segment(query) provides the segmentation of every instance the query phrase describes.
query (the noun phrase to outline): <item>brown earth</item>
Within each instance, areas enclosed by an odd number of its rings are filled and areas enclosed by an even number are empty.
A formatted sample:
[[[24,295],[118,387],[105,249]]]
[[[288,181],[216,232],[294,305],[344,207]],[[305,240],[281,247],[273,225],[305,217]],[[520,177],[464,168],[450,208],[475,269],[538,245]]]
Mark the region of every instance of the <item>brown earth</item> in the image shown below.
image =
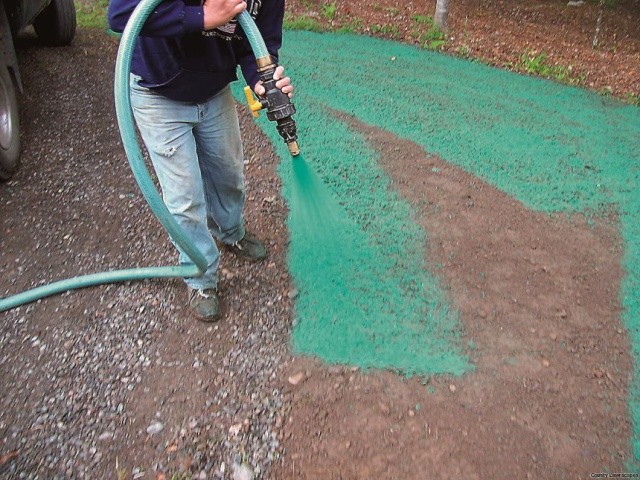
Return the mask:
[[[523,55],[532,58],[544,53],[548,66],[560,66],[565,81],[578,84],[603,93],[611,93],[624,98],[632,94],[637,103],[640,92],[640,3],[635,0],[622,0],[605,3],[616,6],[600,8],[597,1],[588,1],[579,6],[569,6],[565,0],[538,0],[526,2],[518,0],[451,0],[448,21],[447,43],[441,49],[450,54],[476,59],[496,66],[529,73],[522,60]],[[288,0],[288,18],[309,17],[328,29],[344,29],[419,45],[423,45],[428,27],[415,21],[415,17],[434,16],[435,1],[410,0],[400,3],[390,0],[379,0],[367,3],[317,0]],[[592,48],[600,11],[603,15],[598,37],[598,48]],[[329,19],[324,6],[334,3],[336,7],[335,14]]]
[[[439,273],[461,315],[468,351],[477,369],[462,377],[404,378],[388,372],[363,372],[349,366],[328,366],[317,360],[293,356],[286,347],[292,318],[291,283],[286,268],[286,210],[275,169],[278,160],[243,108],[241,118],[248,162],[248,224],[266,239],[271,257],[262,265],[248,265],[223,256],[223,291],[228,316],[214,328],[194,322],[182,307],[185,295],[179,281],[157,281],[93,288],[48,299],[2,315],[1,386],[6,395],[0,402],[0,473],[11,479],[26,471],[28,478],[113,478],[116,462],[132,479],[140,467],[151,478],[169,478],[178,471],[200,478],[216,478],[206,465],[220,463],[222,443],[195,440],[209,430],[194,425],[216,421],[210,432],[227,432],[240,419],[247,438],[265,410],[244,407],[261,364],[245,366],[231,374],[221,366],[232,358],[249,356],[260,347],[243,340],[259,324],[274,337],[264,341],[279,362],[264,390],[282,391],[282,415],[270,424],[280,440],[281,458],[264,474],[264,479],[589,478],[591,473],[625,471],[631,428],[626,399],[631,373],[628,339],[619,319],[620,243],[616,217],[602,218],[595,226],[581,217],[548,216],[530,211],[498,190],[410,144],[349,119],[381,153],[395,188],[410,202],[429,237],[427,262]],[[20,54],[27,90],[21,101],[25,152],[22,169],[11,183],[0,184],[0,194],[8,207],[1,212],[0,292],[8,294],[55,279],[108,267],[172,264],[173,250],[137,192],[119,144],[110,90],[115,41],[96,31],[80,31],[73,47],[45,56],[28,41]],[[526,48],[547,53],[552,61],[573,66],[595,90],[609,85],[615,94],[640,93],[639,6],[631,0],[605,11],[600,50],[591,49],[597,6],[567,7],[564,2],[452,1],[450,53],[466,44],[469,54],[493,64],[516,63]],[[39,441],[35,405],[51,391],[60,391],[69,409],[63,420],[72,427],[74,415],[90,416],[102,406],[79,402],[85,384],[99,390],[124,363],[136,361],[125,356],[95,379],[73,370],[51,374],[49,363],[58,343],[69,351],[96,338],[148,355],[153,362],[140,373],[136,387],[121,400],[124,412],[113,407],[117,441],[99,443],[100,459],[70,456],[71,465],[46,470],[43,443],[23,444],[14,430]],[[385,0],[367,8],[339,2],[334,24],[357,15],[365,32],[374,25],[399,25],[414,15],[432,14],[433,6],[409,1],[398,14],[389,15],[395,5]],[[312,13],[324,23],[319,2],[294,0],[287,4],[292,15]],[[160,413],[167,435],[159,441],[144,430]],[[223,390],[239,404],[210,402]],[[34,337],[52,347],[37,354],[30,346]],[[76,340],[72,345],[57,337],[59,326]],[[78,438],[100,434],[82,425]],[[406,25],[402,38],[411,42],[412,33]],[[109,329],[123,329],[116,341]],[[14,367],[19,361],[33,374]]]

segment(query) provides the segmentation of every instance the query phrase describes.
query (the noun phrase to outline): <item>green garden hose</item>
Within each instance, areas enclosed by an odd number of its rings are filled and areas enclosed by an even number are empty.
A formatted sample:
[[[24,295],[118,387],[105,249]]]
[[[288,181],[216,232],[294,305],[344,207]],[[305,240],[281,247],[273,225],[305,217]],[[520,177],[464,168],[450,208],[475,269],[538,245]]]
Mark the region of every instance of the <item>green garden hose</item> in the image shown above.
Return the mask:
[[[124,281],[154,278],[194,277],[206,271],[208,264],[201,252],[192,243],[167,209],[151,178],[143,158],[137,139],[130,99],[129,81],[132,55],[136,40],[146,20],[163,0],[142,0],[132,14],[122,35],[116,61],[114,87],[117,119],[125,151],[136,181],[151,209],[172,239],[188,256],[194,264],[175,266],[135,268],[80,276],[56,282],[0,299],[0,312],[8,310],[37,300],[49,296],[71,290],[97,285]],[[251,16],[245,10],[237,18],[251,46],[256,58],[263,58],[269,55],[267,48]]]

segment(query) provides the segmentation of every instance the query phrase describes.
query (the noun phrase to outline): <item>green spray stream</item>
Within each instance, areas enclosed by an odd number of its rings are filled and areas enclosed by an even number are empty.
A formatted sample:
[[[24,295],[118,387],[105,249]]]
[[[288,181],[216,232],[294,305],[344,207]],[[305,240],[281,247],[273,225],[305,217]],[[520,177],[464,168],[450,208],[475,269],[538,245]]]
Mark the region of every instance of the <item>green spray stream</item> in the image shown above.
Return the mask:
[[[379,166],[377,155],[356,132],[351,131],[340,121],[328,115],[317,102],[305,103],[306,93],[299,90],[300,135],[304,140],[303,153],[291,161],[281,163],[278,172],[283,182],[283,194],[289,205],[288,230],[290,234],[288,249],[289,269],[298,291],[295,306],[295,325],[292,342],[295,351],[320,357],[327,362],[394,370],[409,374],[464,373],[472,368],[463,352],[458,314],[452,307],[436,277],[426,269],[426,234],[416,223],[410,207],[390,186],[388,177]],[[271,138],[280,157],[286,157],[286,150],[265,120],[258,120],[265,134]],[[338,189],[325,175],[315,173],[328,169],[341,179]],[[237,87],[234,92],[239,100],[243,94]]]
[[[125,150],[136,181],[151,209],[172,239],[189,257],[193,263],[179,266],[153,267],[136,268],[86,275],[60,281],[29,290],[15,295],[0,299],[0,311],[5,311],[42,298],[70,290],[108,283],[155,278],[190,277],[199,275],[207,269],[207,261],[197,249],[175,221],[164,204],[148,172],[137,140],[130,100],[129,89],[130,66],[135,42],[146,20],[162,0],[142,0],[133,12],[121,38],[116,63],[114,87],[118,122]],[[266,46],[253,20],[247,12],[242,12],[238,18],[257,59],[269,56]]]
[[[368,231],[362,228],[303,159],[297,158],[290,164],[290,268],[300,293],[295,306],[298,320],[293,339],[294,347],[298,352],[318,356],[328,362],[353,364],[366,368],[392,369],[408,374],[463,373],[470,368],[458,345],[457,319],[435,279],[428,274],[421,257],[424,253],[424,233],[409,220],[404,226],[412,234],[402,241],[399,236],[375,238],[375,227]],[[395,220],[388,210],[379,213],[392,223],[403,221],[404,212]],[[374,214],[377,205],[371,204]]]

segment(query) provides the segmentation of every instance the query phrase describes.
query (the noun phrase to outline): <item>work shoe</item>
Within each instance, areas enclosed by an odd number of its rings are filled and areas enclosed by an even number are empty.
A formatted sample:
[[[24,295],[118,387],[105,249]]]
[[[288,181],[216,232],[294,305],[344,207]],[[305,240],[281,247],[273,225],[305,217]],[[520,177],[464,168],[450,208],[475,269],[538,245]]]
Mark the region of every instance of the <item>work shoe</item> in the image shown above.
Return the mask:
[[[266,249],[264,243],[260,241],[257,237],[247,231],[243,238],[235,243],[226,245],[227,248],[233,253],[238,256],[251,261],[259,261],[266,258]]]
[[[196,289],[189,289],[189,306],[193,311],[199,320],[206,322],[214,322],[218,320],[220,316],[220,307],[217,292],[215,289],[206,289],[202,290]]]

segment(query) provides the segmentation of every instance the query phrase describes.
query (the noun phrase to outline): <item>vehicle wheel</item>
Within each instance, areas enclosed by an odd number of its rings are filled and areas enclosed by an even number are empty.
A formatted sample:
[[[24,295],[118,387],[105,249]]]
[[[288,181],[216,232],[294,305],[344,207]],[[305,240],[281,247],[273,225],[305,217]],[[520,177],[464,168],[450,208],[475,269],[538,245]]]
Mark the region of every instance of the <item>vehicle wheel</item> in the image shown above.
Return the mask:
[[[8,180],[17,169],[20,156],[20,134],[18,108],[15,86],[6,66],[0,64],[0,180]]]
[[[76,14],[74,0],[52,0],[50,4],[38,15],[33,23],[33,26],[38,36],[45,44],[53,46],[60,46],[69,45],[74,38],[76,27]]]

